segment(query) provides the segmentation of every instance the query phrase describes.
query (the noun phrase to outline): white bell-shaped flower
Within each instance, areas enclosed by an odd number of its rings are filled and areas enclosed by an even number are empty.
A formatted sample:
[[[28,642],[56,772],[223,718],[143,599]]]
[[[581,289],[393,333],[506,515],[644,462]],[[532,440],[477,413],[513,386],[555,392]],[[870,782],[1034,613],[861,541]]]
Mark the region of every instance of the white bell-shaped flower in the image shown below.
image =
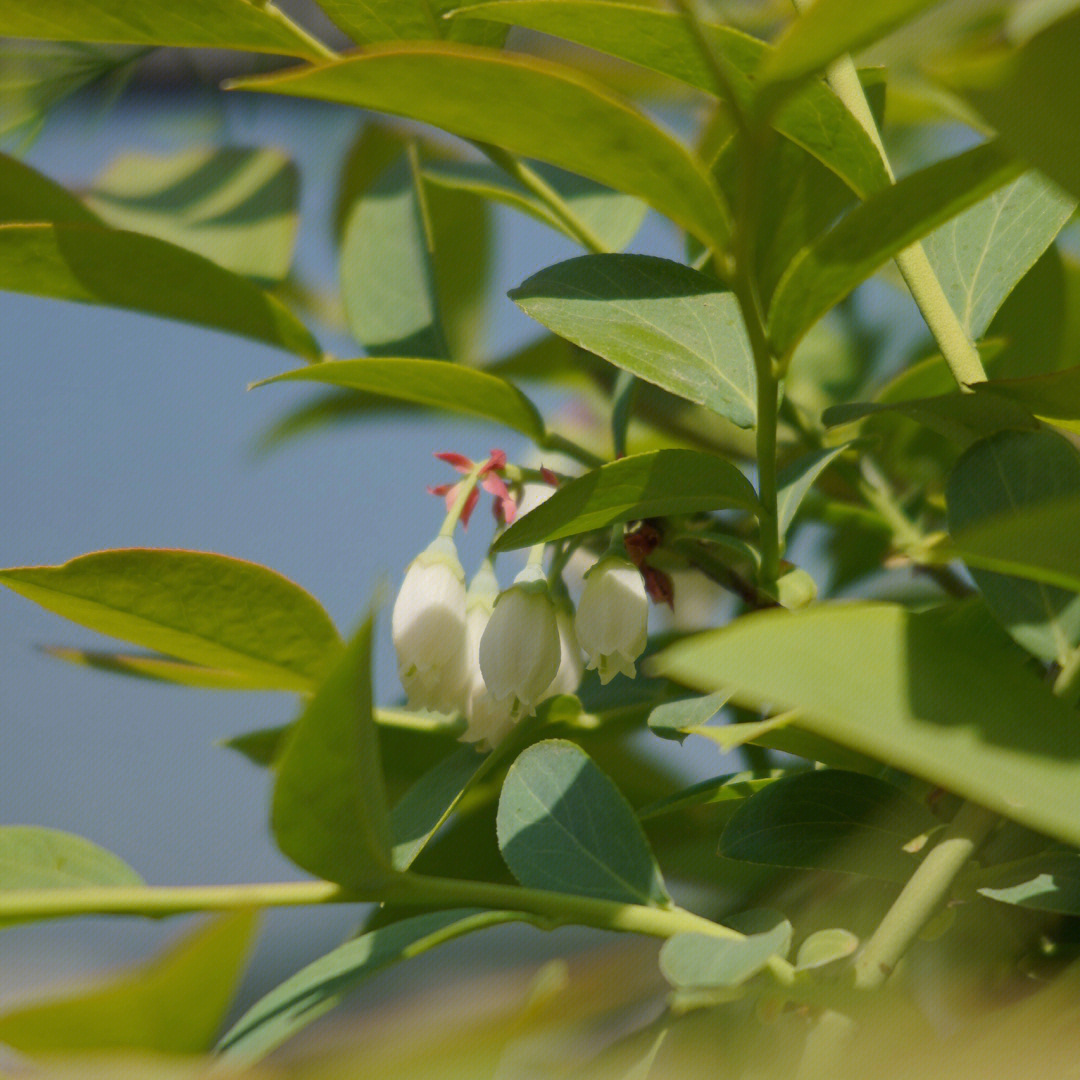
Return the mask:
[[[399,676],[411,706],[446,712],[454,711],[459,706],[464,675],[466,606],[464,574],[452,537],[438,536],[408,567],[392,613],[392,636],[397,655]]]
[[[462,741],[475,742],[492,748],[503,740],[515,724],[511,697],[498,702],[491,693],[484,680],[479,661],[480,641],[492,615],[498,593],[498,583],[490,562],[486,560],[470,583],[466,596],[466,650],[465,667],[466,671],[461,708],[467,720],[467,729],[460,737]]]
[[[479,662],[486,685],[496,701],[508,701],[515,720],[535,710],[535,706],[555,678],[560,664],[561,646],[555,608],[542,568],[537,565],[529,565],[517,575],[513,585],[498,596],[494,610],[482,635],[479,648]]]
[[[645,649],[647,640],[648,599],[641,573],[625,556],[609,554],[600,558],[586,573],[583,593],[577,610],[575,625],[578,641],[589,657],[588,668],[598,670],[601,682],[606,685],[620,672],[631,678],[636,674],[635,661]]]
[[[556,616],[560,642],[560,662],[555,678],[541,697],[541,701],[562,694],[573,694],[577,691],[584,673],[584,658],[575,633],[574,624],[574,612],[568,597],[556,602]]]

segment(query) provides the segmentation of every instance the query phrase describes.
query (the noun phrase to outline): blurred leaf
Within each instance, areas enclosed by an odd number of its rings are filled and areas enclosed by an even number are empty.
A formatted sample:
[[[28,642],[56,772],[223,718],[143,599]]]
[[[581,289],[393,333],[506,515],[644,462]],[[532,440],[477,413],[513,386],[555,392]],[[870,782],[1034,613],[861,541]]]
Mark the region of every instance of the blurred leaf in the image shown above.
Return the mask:
[[[923,246],[950,303],[968,337],[974,340],[982,337],[998,309],[1020,279],[1029,271],[1071,217],[1077,203],[1035,172],[1028,172],[924,238]]]
[[[973,386],[976,396],[988,395],[1007,399],[1018,404],[1042,420],[1076,434],[1080,434],[1080,367],[1071,367],[1060,370],[1016,379],[993,379]]]
[[[950,474],[947,493],[949,530],[954,536],[997,519],[999,523],[1011,517],[1024,518],[1033,507],[1068,497],[1080,503],[1080,456],[1065,438],[1051,431],[1029,432],[1003,432],[974,444],[959,459]],[[1080,596],[1068,591],[970,567],[971,573],[987,604],[1018,643],[1043,660],[1064,663],[1080,640]],[[1041,536],[1031,549],[1037,561],[1042,542]],[[1080,555],[1074,562],[1080,572]]]
[[[660,8],[599,0],[499,0],[461,8],[457,16],[496,20],[557,36],[651,69],[712,94],[718,93],[716,78],[680,13]],[[786,104],[772,121],[777,130],[812,154],[863,197],[889,183],[880,155],[862,128],[827,85],[815,82]],[[703,28],[707,41],[725,65],[735,95],[744,107],[754,98],[754,75],[763,55],[771,51],[764,42],[731,27],[707,24]]]
[[[916,614],[892,604],[820,604],[801,612],[764,612],[747,615],[724,629],[696,635],[662,651],[645,667],[704,692],[733,687],[735,700],[748,706],[802,709],[797,725],[969,798],[1005,816],[1069,843],[1080,839],[1080,734],[1071,712],[1026,665],[1024,655],[990,619],[968,604]]]
[[[720,854],[731,859],[782,866],[839,871],[906,883],[921,855],[904,847],[942,823],[928,809],[888,782],[860,773],[829,769],[809,771],[777,780],[743,803],[725,827],[720,843]]]
[[[404,43],[391,46],[374,46],[358,56],[296,72],[235,81],[233,87],[332,101],[390,112],[437,126],[465,138],[493,143],[511,152],[539,159],[639,197],[711,246],[723,248],[730,234],[727,211],[716,188],[702,166],[682,145],[603,85],[565,66],[541,59],[442,43]]]
[[[755,492],[740,471],[722,458],[690,450],[669,449],[634,455],[606,464],[564,484],[542,504],[516,521],[495,543],[493,550],[505,551],[595,530],[623,521],[733,507],[754,512],[758,505]]]
[[[253,1064],[340,1003],[347,994],[366,979],[393,964],[421,954],[441,944],[477,930],[507,922],[527,920],[528,916],[515,912],[460,909],[421,914],[366,933],[342,945],[300,970],[256,1002],[217,1043],[218,1058],[229,1065]]]
[[[822,448],[797,457],[780,469],[777,476],[777,505],[780,535],[785,536],[804,498],[820,474],[842,453],[851,446],[849,442],[838,446]]]
[[[741,803],[785,774],[785,770],[772,770],[769,776],[759,776],[752,772],[734,773],[702,781],[665,798],[644,807],[636,813],[640,821],[645,822],[690,808],[708,805],[721,808],[725,812],[724,817],[729,817]]]
[[[820,969],[846,959],[854,954],[860,943],[859,939],[853,932],[841,927],[834,927],[814,932],[806,937],[798,949],[796,965],[800,971]]]
[[[318,688],[299,720],[293,725],[284,748],[276,760],[277,774],[273,797],[272,828],[280,850],[296,864],[316,876],[350,888],[364,888],[391,870],[390,822],[377,734],[372,713],[371,663],[373,614],[369,614],[333,671]]]
[[[528,748],[512,765],[503,784],[498,813],[498,843],[508,866],[523,886],[634,904],[663,905],[669,902],[656,862],[635,814],[618,789],[578,746],[562,740],[547,740]]]
[[[1037,910],[1057,912],[1068,915],[1080,915],[1080,855],[1073,851],[1052,850],[1001,866],[993,866],[977,871],[971,883],[981,895],[1000,902]]]
[[[50,221],[63,223],[99,225],[100,221],[80,200],[60,185],[17,159],[5,154],[0,154],[0,190],[3,194],[3,200],[0,204],[0,224]]]
[[[598,254],[578,257],[543,269],[508,294],[526,313],[552,331],[608,361],[679,396],[707,406],[742,427],[753,426],[756,413],[756,385],[754,363],[737,301],[718,281],[681,264],[645,255]]]
[[[1075,152],[1074,141],[1068,134],[1080,128],[1080,86],[1075,77],[1075,60],[1080,51],[1080,11],[1054,22],[1017,49],[996,49],[966,61],[960,60],[937,72],[944,82],[968,101],[1000,134],[1005,143],[1076,197],[1080,197],[1080,158]]]
[[[894,255],[1017,176],[1023,165],[1005,156],[998,144],[990,141],[913,173],[857,206],[826,233],[803,249],[791,264],[774,291],[769,310],[768,330],[776,351],[789,354],[810,326]]]
[[[23,889],[76,888],[82,886],[120,886],[141,884],[141,877],[119,857],[80,836],[48,828],[29,826],[1,825],[0,830],[0,890]],[[5,925],[9,920],[2,920],[0,926]]]
[[[233,49],[317,59],[320,54],[305,35],[299,33],[275,13],[247,0],[186,0],[181,8],[171,0],[103,0],[95,4],[71,3],[67,0],[36,0],[31,5],[22,0],[0,0],[0,36],[71,41]]]
[[[25,1053],[49,1053],[109,1049],[137,1049],[189,1055],[209,1049],[228,1010],[246,966],[258,919],[254,912],[238,912],[212,919],[142,968],[104,983],[99,987],[70,998],[23,1007],[0,1016],[0,1042]]]
[[[281,303],[253,283],[196,254],[152,237],[90,225],[56,224],[12,224],[0,226],[0,290],[123,308],[246,336],[292,352],[312,361],[321,359],[321,349],[308,330]]]
[[[542,163],[528,163],[530,167],[610,250],[617,251],[625,247],[638,231],[647,209],[641,201],[594,182]],[[577,242],[578,238],[543,201],[500,169],[489,162],[446,161],[425,162],[423,176],[431,185],[449,190],[465,192],[502,203],[529,214]]]
[[[394,868],[405,871],[453,810],[465,789],[484,767],[489,755],[479,753],[474,745],[469,744],[462,747],[437,763],[417,781],[393,808],[390,814],[390,829],[393,842],[392,855]]]
[[[59,566],[0,569],[0,583],[51,611],[91,629],[196,664],[233,671],[251,687],[304,691],[311,689],[340,648],[340,638],[324,610],[313,597],[291,581],[260,565],[215,554],[176,550],[124,549],[86,554]]]
[[[773,956],[786,957],[791,945],[792,925],[781,913],[760,909],[725,920],[728,925],[748,935],[738,939],[730,939],[699,933],[679,933],[666,941],[660,952],[660,967],[666,979],[676,988],[727,988],[739,986],[764,969]]]
[[[650,712],[647,720],[649,729],[662,738],[683,742],[691,730],[705,724],[709,720],[724,706],[731,696],[729,692],[722,691],[701,697],[688,698],[659,705]]]
[[[368,392],[444,410],[484,417],[512,428],[540,443],[544,438],[544,423],[532,402],[510,383],[486,372],[437,360],[368,358],[327,362],[295,370],[258,382],[256,386],[288,381],[319,382]]]
[[[461,19],[449,22],[442,15],[460,5],[453,0],[365,0],[361,4],[354,0],[318,0],[319,5],[339,28],[362,44],[399,40],[436,40],[447,37],[458,41],[498,47],[505,36],[505,29]]]
[[[223,147],[187,150],[166,157],[136,152],[126,153],[114,159],[96,181],[87,197],[89,205],[110,226],[152,236],[203,256],[235,273],[269,282],[285,279],[291,263],[298,222],[299,177],[295,166],[282,152],[269,148],[250,149]]]
[[[772,108],[802,83],[845,54],[856,52],[910,21],[941,0],[877,0],[869,4],[856,0],[819,0],[791,23],[762,62],[758,74],[761,111]]]

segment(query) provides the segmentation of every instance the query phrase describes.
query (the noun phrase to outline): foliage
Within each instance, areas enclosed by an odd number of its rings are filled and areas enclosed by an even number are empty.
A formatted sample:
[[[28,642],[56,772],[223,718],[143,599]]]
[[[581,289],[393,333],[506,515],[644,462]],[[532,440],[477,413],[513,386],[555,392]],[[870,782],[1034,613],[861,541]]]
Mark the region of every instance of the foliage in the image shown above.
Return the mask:
[[[273,776],[271,830],[280,851],[311,879],[180,888],[152,882],[89,839],[31,825],[0,825],[0,926],[67,916],[220,913],[151,963],[66,999],[12,1006],[0,1019],[0,1040],[56,1076],[262,1076],[263,1060],[388,967],[505,923],[586,927],[662,941],[642,983],[618,975],[613,950],[596,970],[542,969],[527,998],[432,1042],[424,1022],[391,1056],[373,1034],[359,1060],[394,1075],[813,1076],[1024,1075],[1074,1060],[1080,902],[1080,353],[1075,352],[1080,19],[1070,3],[820,0],[758,6],[638,0],[496,0],[457,7],[442,0],[320,0],[327,42],[271,2],[120,0],[0,0],[0,34],[14,41],[0,135],[34,133],[58,103],[109,75],[132,77],[157,49],[227,48],[224,93],[307,99],[353,110],[363,126],[338,169],[339,308],[359,355],[330,357],[292,263],[298,223],[298,168],[276,147],[195,146],[164,160],[122,153],[91,186],[70,191],[11,154],[0,154],[0,289],[151,314],[257,340],[286,353],[265,394],[324,387],[280,422],[271,441],[392,407],[492,420],[533,444],[532,457],[437,455],[455,471],[439,536],[399,537],[419,559],[392,615],[402,683],[415,700],[373,701],[370,653],[385,624],[375,602],[346,641],[317,600],[273,570],[221,554],[131,548],[0,570],[6,590],[136,650],[50,648],[58,659],[179,686],[299,694],[296,722],[229,743]],[[262,908],[372,904],[359,935],[312,961],[223,1027]],[[574,241],[582,252],[516,281],[499,281],[490,248],[496,205]],[[515,354],[491,356],[485,327],[493,304],[512,302],[545,332]],[[485,491],[498,523],[471,587],[453,543]],[[743,769],[690,785],[665,763],[694,749],[740,755]],[[355,1075],[350,1048],[334,1055],[282,1055],[280,1076]],[[679,241],[664,256],[628,249],[648,214]],[[724,616],[689,629],[683,605],[719,585]],[[494,576],[522,548],[528,567],[495,599]],[[589,416],[550,409],[551,390],[588,399]],[[547,1071],[529,1071],[527,1047],[546,1039]],[[647,594],[656,613],[648,645],[639,630]],[[597,572],[575,617],[582,564]]]

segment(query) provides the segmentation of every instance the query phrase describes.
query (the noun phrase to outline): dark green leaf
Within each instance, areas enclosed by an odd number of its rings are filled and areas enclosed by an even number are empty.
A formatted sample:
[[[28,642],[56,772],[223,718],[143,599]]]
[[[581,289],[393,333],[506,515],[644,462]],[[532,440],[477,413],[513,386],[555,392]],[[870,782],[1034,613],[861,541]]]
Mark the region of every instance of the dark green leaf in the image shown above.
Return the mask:
[[[1080,197],[1080,158],[1075,151],[1074,141],[1068,134],[1080,128],[1080,84],[1076,81],[1075,60],[1080,51],[1080,13],[1073,13],[1053,23],[1015,50],[999,49],[940,72],[943,79],[970,102],[998,131],[1008,145],[1076,197]]]
[[[762,109],[773,107],[806,79],[823,70],[833,61],[847,53],[856,52],[903,25],[941,0],[877,0],[869,4],[856,0],[818,0],[791,24],[762,62],[758,75]]]
[[[980,894],[1001,902],[1038,910],[1049,911],[1070,915],[1080,915],[1080,855],[1073,851],[1051,850],[1038,855],[1001,866],[989,867],[978,872],[972,883]]]
[[[108,225],[158,238],[194,252],[235,273],[265,281],[280,281],[289,273],[298,221],[299,178],[295,165],[281,152],[270,148],[250,149],[224,147],[185,151],[165,157],[132,152],[114,159],[89,192],[88,203]]]
[[[1068,843],[1080,842],[1080,731],[1072,713],[1027,666],[1023,654],[987,616],[966,605],[916,614],[891,604],[821,604],[800,612],[762,612],[743,617],[725,629],[696,635],[661,652],[646,668],[704,692],[733,687],[735,700],[753,707],[801,708],[798,726],[921,777]]]
[[[621,521],[726,508],[754,511],[759,504],[753,489],[741,472],[724,459],[695,451],[670,449],[630,456],[599,467],[563,485],[542,504],[515,522],[495,544],[495,550],[510,550],[602,528]]]
[[[18,160],[5,154],[0,154],[0,191],[4,194],[0,205],[0,224],[35,222],[50,222],[93,225],[101,223],[93,212],[62,186]]]
[[[340,1003],[352,989],[390,965],[416,956],[445,942],[494,925],[528,918],[520,913],[497,911],[450,910],[422,914],[376,929],[342,945],[299,971],[256,1002],[223,1036],[217,1046],[218,1056],[230,1065],[253,1064]]]
[[[1003,301],[1053,241],[1074,211],[1076,202],[1036,173],[1028,172],[924,238],[923,246],[949,301],[969,339],[977,340],[983,335]]]
[[[1080,367],[1070,367],[1062,370],[1013,379],[993,379],[973,385],[976,396],[988,394],[1015,402],[1041,419],[1073,433],[1080,433]]]
[[[0,890],[18,889],[72,888],[93,885],[123,886],[141,884],[140,876],[118,857],[82,837],[57,830],[39,827],[6,825],[0,827]]]
[[[498,813],[498,840],[504,859],[516,878],[525,886],[628,903],[659,905],[669,902],[660,873],[640,825],[622,794],[578,746],[560,739],[536,743],[517,758],[503,784]]]
[[[310,690],[340,649],[340,639],[324,610],[312,596],[279,574],[255,564],[214,554],[173,550],[125,549],[83,555],[60,566],[0,569],[0,584],[79,624],[194,664],[234,671],[250,688]]]
[[[248,280],[182,248],[148,236],[91,225],[55,224],[17,224],[0,226],[0,290],[123,308],[246,336],[295,353],[311,361],[321,359],[321,349],[308,330],[280,302]]]
[[[97,3],[71,3],[66,0],[41,0],[28,5],[24,0],[0,0],[0,36],[72,41],[236,49],[315,59],[321,54],[308,37],[299,33],[272,11],[245,0],[186,0],[181,7],[172,0],[103,0]]]
[[[799,253],[777,286],[769,308],[768,331],[776,351],[788,355],[811,325],[891,257],[1019,175],[1023,165],[1007,157],[996,142],[989,142],[915,172],[856,207],[834,227]]]
[[[689,698],[662,704],[653,709],[648,718],[648,727],[656,734],[663,738],[683,742],[691,730],[705,724],[709,720],[724,706],[731,696],[728,692],[722,691],[701,697]]]
[[[17,1050],[32,1054],[102,1050],[150,1050],[165,1054],[194,1054],[210,1048],[230,1005],[244,971],[258,920],[254,912],[238,912],[214,919],[141,968],[78,995],[17,1009],[0,1017],[0,1041]]]
[[[772,770],[769,776],[759,776],[752,772],[729,774],[703,781],[640,809],[637,813],[638,819],[644,822],[689,808],[708,805],[726,810],[725,817],[729,817],[741,803],[755,793],[785,774],[785,770]]]
[[[436,360],[371,358],[326,362],[292,371],[258,382],[256,386],[288,381],[316,382],[354,389],[432,407],[487,418],[519,431],[536,441],[544,439],[544,423],[532,402],[509,382],[483,371]]]
[[[720,841],[720,854],[732,859],[783,866],[832,870],[906,882],[919,861],[918,853],[907,849],[917,838],[941,824],[932,813],[893,785],[869,775],[839,770],[815,770],[777,780],[742,804],[725,828]]]
[[[844,444],[813,451],[792,460],[781,469],[777,476],[777,505],[780,536],[786,534],[804,498],[818,477],[851,444]]]
[[[510,23],[561,37],[651,69],[713,94],[718,92],[715,76],[680,13],[636,4],[591,0],[499,0],[462,9],[461,14]],[[812,154],[863,197],[889,183],[879,152],[853,116],[824,84],[814,83],[787,103],[772,121],[777,130]],[[706,24],[703,32],[717,56],[725,63],[733,91],[742,105],[749,105],[754,93],[754,73],[769,47],[759,40],[730,27]]]
[[[647,208],[641,201],[594,182],[542,163],[528,164],[606,247],[615,252],[624,248],[638,231]],[[527,213],[579,243],[579,238],[541,199],[490,162],[424,162],[424,177],[431,185],[472,194],[502,203]]]
[[[676,934],[665,943],[660,953],[660,967],[666,979],[678,989],[730,988],[739,986],[764,969],[773,956],[784,958],[790,949],[793,927],[779,912],[756,910],[726,920],[728,925],[747,935],[741,938],[725,938],[694,932]]]
[[[724,248],[729,234],[728,215],[718,191],[701,164],[679,143],[613,92],[571,68],[542,59],[450,44],[420,42],[371,47],[361,55],[313,68],[234,82],[237,88],[321,99],[394,113],[430,124],[466,138],[492,143],[514,153],[539,159],[639,197],[712,247]]]
[[[391,847],[389,817],[375,723],[372,713],[371,656],[373,614],[369,616],[328,678],[324,681],[293,728],[277,763],[278,775],[274,790],[272,827],[281,851],[312,874],[348,887],[365,887],[391,870]]]
[[[586,255],[544,269],[510,292],[511,298],[533,318],[565,339],[672,393],[708,407],[743,427],[753,426],[756,413],[756,386],[754,362],[737,301],[718,281],[681,264],[647,255]]]
[[[1080,502],[1080,456],[1064,437],[1046,430],[1031,432],[1003,432],[974,444],[959,458],[950,475],[947,492],[949,528],[954,537],[993,519],[1025,518],[1033,507],[1069,497]],[[1064,663],[1080,640],[1080,595],[1040,583],[972,568],[971,572],[990,609],[1020,644],[1043,660]],[[1040,546],[1037,542],[1032,550],[1037,560]],[[1075,562],[1080,571],[1080,557]]]
[[[430,839],[451,813],[467,787],[485,765],[487,755],[479,753],[473,745],[465,745],[436,764],[417,781],[393,808],[390,815],[390,828],[392,840],[392,859],[395,869],[406,870]]]

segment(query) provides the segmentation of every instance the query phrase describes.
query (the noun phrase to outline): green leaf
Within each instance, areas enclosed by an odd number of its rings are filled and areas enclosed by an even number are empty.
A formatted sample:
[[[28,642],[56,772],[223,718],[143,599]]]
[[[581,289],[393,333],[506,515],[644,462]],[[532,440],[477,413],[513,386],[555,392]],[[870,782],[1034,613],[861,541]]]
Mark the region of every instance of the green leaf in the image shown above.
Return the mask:
[[[842,453],[851,446],[849,442],[838,446],[812,451],[789,462],[777,473],[777,507],[779,522],[778,528],[781,536],[786,534],[804,498],[820,474]]]
[[[727,508],[755,511],[759,503],[749,482],[732,464],[717,456],[690,450],[668,449],[629,456],[602,466],[564,484],[542,504],[519,519],[495,542],[494,551],[506,551],[599,529],[622,521]]]
[[[316,382],[354,389],[435,408],[482,417],[505,425],[526,435],[538,443],[544,441],[544,422],[533,403],[512,384],[486,372],[437,360],[369,358],[327,362],[295,370],[258,382],[255,386],[288,381]]]
[[[711,94],[718,93],[715,76],[680,13],[639,4],[596,0],[498,0],[459,9],[458,17],[491,19],[557,36],[659,72]],[[880,154],[859,124],[828,87],[819,83],[806,87],[803,93],[789,101],[772,120],[777,130],[815,156],[863,197],[889,184]],[[755,92],[754,75],[763,57],[771,50],[764,42],[730,27],[705,23],[702,29],[713,51],[724,64],[739,104],[749,106]]]
[[[996,398],[1005,398],[1018,404],[1040,419],[1073,433],[1080,433],[1080,367],[1070,367],[1062,370],[1013,379],[993,379],[972,386],[976,396],[988,394]]]
[[[885,780],[859,773],[832,769],[809,771],[777,780],[742,804],[725,827],[720,844],[721,856],[755,863],[837,871],[906,883],[920,859],[912,842],[941,824],[928,809]]]
[[[753,426],[756,414],[756,382],[753,358],[737,301],[718,281],[681,264],[645,255],[604,254],[583,256],[542,269],[508,294],[526,313],[559,336],[672,393],[708,407],[743,427]]]
[[[845,928],[835,927],[814,932],[805,938],[797,951],[796,966],[800,971],[820,969],[847,959],[854,954],[860,944],[859,939],[855,934]]]
[[[1073,213],[1077,203],[1035,172],[1027,172],[923,239],[924,249],[952,307],[969,339],[981,338],[999,308],[1015,286],[1049,246]]]
[[[340,249],[340,270],[342,297],[350,331],[370,355],[447,358],[447,347],[441,326],[429,231],[427,227],[416,146],[404,151],[372,186],[355,201],[346,218]]]
[[[665,943],[660,952],[660,968],[668,982],[678,989],[729,988],[739,986],[763,970],[773,956],[785,957],[790,949],[793,931],[790,922],[780,913],[761,909],[743,913],[726,921],[729,926],[747,934],[740,939],[728,939],[695,932],[676,934]]]
[[[955,536],[989,521],[1007,522],[1009,517],[1025,518],[1033,507],[1065,498],[1080,502],[1080,456],[1066,438],[1047,430],[1031,432],[1003,432],[974,444],[959,459],[950,474],[947,491],[949,530]],[[1064,663],[1080,640],[1080,596],[1066,590],[970,567],[971,572],[989,608],[1022,646],[1045,661]],[[1039,537],[1032,550],[1036,561],[1043,541]],[[1073,562],[1080,571],[1080,557]]]
[[[443,943],[490,926],[529,919],[525,914],[503,911],[478,912],[466,909],[424,913],[371,931],[344,944],[310,964],[259,999],[230,1029],[217,1044],[217,1056],[230,1065],[248,1065],[256,1062],[337,1005],[362,982],[395,963],[415,957]]]
[[[280,850],[299,866],[317,876],[350,888],[364,888],[391,871],[391,846],[389,816],[375,722],[372,713],[371,662],[373,615],[368,616],[338,663],[314,695],[300,719],[294,724],[278,761],[272,811],[272,828]]]
[[[942,70],[937,74],[955,91],[961,94],[1000,134],[1005,143],[1073,195],[1080,198],[1080,158],[1075,152],[1073,138],[1062,135],[1080,129],[1080,88],[1075,77],[1075,60],[1080,50],[1080,11],[1051,24],[1016,50],[998,49]]]
[[[234,87],[338,102],[391,113],[428,123],[465,138],[492,143],[516,154],[537,158],[642,199],[711,247],[724,248],[729,236],[728,214],[717,189],[702,165],[683,146],[630,105],[601,84],[568,67],[550,61],[448,43],[403,43],[370,47],[361,55],[312,68],[237,81]]]
[[[869,4],[856,0],[817,0],[806,12],[794,20],[776,42],[775,47],[762,62],[758,74],[761,112],[770,109],[807,79],[822,71],[833,61],[848,53],[856,52],[905,24],[941,0],[877,0]]]
[[[549,740],[533,745],[518,757],[506,776],[500,798],[497,822],[499,846],[507,865],[521,884],[531,887],[634,904],[663,905],[669,901],[660,873],[641,827],[622,794],[577,745],[561,740]]]
[[[32,1054],[114,1049],[154,1051],[165,1054],[193,1054],[211,1047],[244,972],[258,919],[254,912],[237,912],[211,920],[148,964],[74,997],[19,1008],[0,1017],[0,1041],[17,1050]]]
[[[891,604],[821,604],[799,612],[763,612],[746,616],[725,629],[696,635],[661,652],[646,667],[705,693],[733,687],[735,700],[748,706],[802,709],[797,725],[969,798],[1011,819],[1070,843],[1080,841],[1080,732],[1070,711],[1026,665],[1024,655],[991,620],[966,604],[917,614]]]
[[[1068,915],[1080,915],[1080,855],[1072,851],[1053,850],[1000,866],[989,867],[975,873],[972,884],[981,895],[1005,903],[1037,910],[1057,912]]]
[[[280,151],[269,148],[250,149],[225,147],[189,150],[163,157],[139,152],[126,153],[113,160],[95,182],[87,197],[89,206],[112,227],[153,236],[203,256],[234,273],[268,282],[284,280],[290,268],[298,221],[299,176],[295,165]]]
[[[686,809],[707,805],[717,807],[720,811],[722,820],[728,817],[748,798],[785,774],[786,770],[771,770],[767,777],[750,772],[734,773],[702,781],[642,808],[637,812],[638,820],[645,822]]]
[[[390,815],[390,829],[393,842],[392,857],[394,867],[399,870],[407,870],[438,828],[444,823],[459,801],[465,790],[485,767],[489,755],[478,753],[474,745],[465,745],[437,763],[417,781],[393,808]]]
[[[81,886],[120,886],[141,884],[141,877],[117,856],[79,836],[53,829],[27,826],[0,826],[0,890],[19,889],[73,888]]]
[[[0,224],[23,222],[54,222],[74,224],[101,224],[95,214],[78,199],[59,184],[20,161],[6,154],[0,154],[0,190],[5,194],[0,209]]]
[[[319,5],[339,28],[361,44],[398,40],[436,40],[447,37],[456,40],[499,47],[506,33],[492,33],[495,28],[467,20],[447,21],[442,16],[456,6],[455,0],[327,0],[319,0]]]
[[[799,253],[785,272],[774,293],[769,309],[768,331],[776,351],[788,355],[813,323],[894,255],[1017,176],[1023,165],[1005,156],[997,142],[989,142],[915,172],[856,207],[834,227]]]
[[[284,577],[257,564],[214,554],[176,550],[124,549],[82,555],[60,566],[26,567],[0,570],[0,583],[47,609],[84,626],[191,663],[235,672],[252,687],[304,691],[312,688],[340,648],[340,638],[324,610],[312,596]]]
[[[280,302],[253,283],[196,254],[153,237],[91,225],[59,224],[11,224],[0,226],[0,290],[129,309],[246,336],[294,353],[313,361],[322,358],[321,348],[307,329]]]
[[[724,690],[713,694],[670,702],[659,705],[650,712],[647,723],[650,730],[662,738],[675,740],[681,743],[692,730],[703,725],[709,720],[726,704],[731,695]]]
[[[607,248],[617,252],[626,246],[638,231],[647,208],[641,201],[597,183],[542,163],[528,163],[530,168],[538,174]],[[543,201],[500,169],[488,162],[447,161],[424,162],[423,177],[432,185],[450,190],[466,192],[504,204],[529,214],[577,242],[580,240]]]

